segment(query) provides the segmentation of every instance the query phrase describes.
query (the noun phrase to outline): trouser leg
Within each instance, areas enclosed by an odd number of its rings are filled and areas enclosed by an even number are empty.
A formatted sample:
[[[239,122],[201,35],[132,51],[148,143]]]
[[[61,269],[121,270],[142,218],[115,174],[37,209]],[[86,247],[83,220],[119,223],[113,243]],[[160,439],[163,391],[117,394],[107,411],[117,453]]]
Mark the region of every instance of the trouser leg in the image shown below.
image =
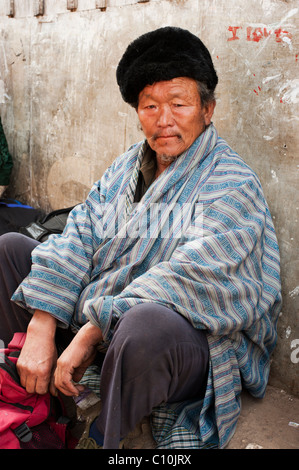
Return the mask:
[[[13,232],[5,234],[0,237],[0,338],[4,343],[6,347],[15,332],[25,332],[32,316],[26,310],[18,306],[10,300],[12,295],[18,286],[30,271],[31,265],[31,253],[33,249],[39,242],[18,233]]]
[[[199,330],[195,330],[189,322],[178,314],[162,306],[155,304],[144,304],[132,308],[120,319],[116,327],[112,341],[108,349],[103,365],[101,377],[101,392],[102,410],[97,422],[97,427],[104,435],[104,448],[118,448],[120,438],[126,436],[144,416],[149,415],[154,407],[164,402],[173,402],[202,396],[205,390],[208,367],[208,344],[205,334]]]

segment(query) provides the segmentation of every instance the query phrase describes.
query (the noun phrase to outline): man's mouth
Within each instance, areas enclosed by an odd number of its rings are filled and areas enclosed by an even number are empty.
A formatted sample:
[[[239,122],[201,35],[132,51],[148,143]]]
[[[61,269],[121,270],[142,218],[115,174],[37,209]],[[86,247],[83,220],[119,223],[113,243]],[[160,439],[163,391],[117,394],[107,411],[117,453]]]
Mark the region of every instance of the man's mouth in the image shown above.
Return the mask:
[[[151,138],[155,141],[159,139],[162,140],[174,139],[175,138],[180,139],[181,137],[180,135],[176,134],[166,135],[160,134],[156,134]]]
[[[160,136],[156,138],[158,139],[170,139],[178,137],[174,135],[172,136]]]

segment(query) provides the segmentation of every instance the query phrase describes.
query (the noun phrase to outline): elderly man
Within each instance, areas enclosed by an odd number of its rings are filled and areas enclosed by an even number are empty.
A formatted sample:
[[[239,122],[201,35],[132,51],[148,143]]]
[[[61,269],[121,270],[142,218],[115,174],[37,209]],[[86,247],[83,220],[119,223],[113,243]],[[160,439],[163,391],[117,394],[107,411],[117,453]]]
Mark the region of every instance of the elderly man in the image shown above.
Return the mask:
[[[29,258],[36,243],[19,235],[1,238],[1,337],[7,341],[15,331],[27,331],[27,338],[18,363],[21,384],[30,392],[60,391],[69,396],[77,396],[82,388],[78,384],[87,366],[102,357],[101,388],[102,412],[91,426],[89,443],[106,448],[118,448],[119,442],[143,417],[152,413],[154,437],[159,448],[180,448],[225,447],[234,431],[240,408],[240,394],[243,386],[255,397],[263,397],[268,379],[270,358],[276,341],[276,325],[281,303],[278,247],[270,213],[257,176],[217,133],[211,121],[215,105],[214,91],[218,81],[209,52],[196,36],[179,28],[167,27],[142,35],[129,45],[118,66],[117,79],[124,100],[135,108],[146,139],[133,146],[116,160],[92,189],[85,203],[77,206],[71,212],[63,235],[50,237],[48,241],[35,247],[32,253],[32,267]],[[61,348],[65,348],[57,360],[56,344]]]

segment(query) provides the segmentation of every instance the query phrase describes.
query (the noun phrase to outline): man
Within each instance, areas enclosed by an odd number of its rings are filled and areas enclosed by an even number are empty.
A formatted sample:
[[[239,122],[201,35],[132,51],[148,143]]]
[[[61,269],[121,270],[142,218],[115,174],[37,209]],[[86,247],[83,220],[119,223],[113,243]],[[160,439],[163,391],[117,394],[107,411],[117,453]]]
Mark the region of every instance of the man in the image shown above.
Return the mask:
[[[276,325],[281,303],[278,247],[269,211],[257,176],[217,133],[211,121],[215,105],[214,91],[218,81],[209,52],[198,38],[186,30],[167,27],[143,35],[130,44],[118,65],[117,78],[124,101],[135,107],[146,139],[133,146],[116,160],[92,189],[85,203],[72,210],[63,236],[50,236],[49,241],[36,247],[32,254],[32,267],[28,259],[35,242],[18,236],[1,238],[2,293],[1,298],[1,337],[7,341],[14,331],[27,331],[27,337],[18,365],[22,385],[30,392],[44,393],[49,389],[54,394],[59,390],[67,396],[78,395],[82,389],[78,384],[87,366],[99,359],[99,349],[104,356],[101,372],[101,388],[102,412],[91,426],[89,443],[106,448],[118,448],[119,442],[143,417],[153,413],[153,432],[159,448],[224,447],[233,434],[240,409],[240,395],[242,386],[255,396],[263,397],[269,374],[269,360],[276,341]],[[64,350],[57,360],[56,343],[60,347],[63,336]],[[7,300],[16,288],[12,303]]]

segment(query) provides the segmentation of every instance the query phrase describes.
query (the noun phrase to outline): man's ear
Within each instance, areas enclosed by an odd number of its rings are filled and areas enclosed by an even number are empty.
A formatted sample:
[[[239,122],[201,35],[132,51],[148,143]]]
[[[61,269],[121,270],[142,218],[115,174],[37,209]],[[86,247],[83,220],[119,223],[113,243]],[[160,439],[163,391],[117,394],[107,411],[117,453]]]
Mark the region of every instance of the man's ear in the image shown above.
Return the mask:
[[[208,126],[211,122],[212,118],[215,108],[216,104],[216,100],[212,100],[204,106],[204,113],[205,125]]]

